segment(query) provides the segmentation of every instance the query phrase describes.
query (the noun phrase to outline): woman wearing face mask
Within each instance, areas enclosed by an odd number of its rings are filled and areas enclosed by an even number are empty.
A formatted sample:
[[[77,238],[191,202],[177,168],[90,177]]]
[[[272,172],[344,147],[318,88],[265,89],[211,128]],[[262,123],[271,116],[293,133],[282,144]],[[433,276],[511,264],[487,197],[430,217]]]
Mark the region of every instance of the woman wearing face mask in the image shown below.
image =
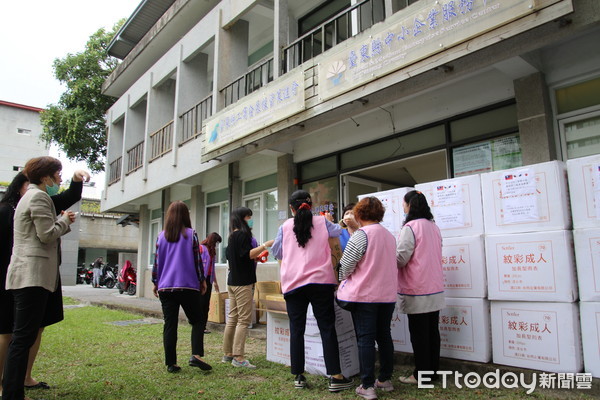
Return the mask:
[[[3,400],[24,400],[24,380],[27,366],[29,350],[35,341],[46,314],[49,296],[57,290],[59,279],[58,260],[59,238],[70,230],[69,226],[75,221],[75,214],[70,211],[63,212],[57,219],[56,211],[50,196],[57,194],[61,180],[60,174],[62,167],[60,161],[52,157],[46,156],[32,159],[27,162],[23,171],[30,183],[28,189],[19,202],[15,210],[14,221],[14,239],[13,252],[6,279],[6,289],[12,291],[15,307],[13,336],[8,351],[3,380]]]
[[[252,211],[245,207],[240,207],[232,211],[230,225],[230,233],[226,253],[229,266],[229,271],[227,283],[228,287],[229,311],[224,336],[223,348],[224,354],[222,362],[230,362],[233,366],[253,369],[257,368],[245,358],[245,342],[248,327],[252,320],[253,287],[256,282],[256,257],[273,244],[273,239],[258,246],[252,235],[251,229],[252,221]]]
[[[342,232],[340,236],[340,243],[342,251],[343,252],[350,238],[355,231],[359,228],[357,223],[354,217],[353,209],[356,203],[350,203],[345,206],[342,211],[342,220],[339,221],[339,225],[343,228]]]
[[[323,345],[324,359],[329,380],[329,391],[335,392],[350,388],[353,381],[342,375],[339,359],[339,350],[335,325],[334,292],[337,282],[331,263],[331,253],[328,237],[339,237],[342,227],[329,221],[324,216],[312,216],[312,200],[308,192],[301,190],[293,192],[289,200],[290,208],[294,217],[285,221],[279,230],[272,249],[273,255],[281,261],[281,285],[290,322],[290,340],[291,372],[295,377],[294,383],[295,388],[302,389],[306,387],[306,379],[304,375],[305,359],[304,337],[308,304],[311,304],[319,329]]]

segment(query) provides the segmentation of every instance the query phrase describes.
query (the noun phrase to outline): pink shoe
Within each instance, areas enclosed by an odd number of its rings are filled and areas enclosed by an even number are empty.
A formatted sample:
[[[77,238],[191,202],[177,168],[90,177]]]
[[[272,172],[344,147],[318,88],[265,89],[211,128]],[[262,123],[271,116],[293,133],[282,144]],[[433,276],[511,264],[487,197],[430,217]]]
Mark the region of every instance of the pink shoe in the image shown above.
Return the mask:
[[[381,382],[377,380],[375,382],[375,387],[376,389],[380,389],[386,392],[389,392],[394,390],[393,384],[392,384],[391,380],[389,380]]]
[[[367,388],[363,388],[362,384],[356,388],[356,394],[361,397],[368,400],[376,400],[377,398],[376,392],[374,387]]]

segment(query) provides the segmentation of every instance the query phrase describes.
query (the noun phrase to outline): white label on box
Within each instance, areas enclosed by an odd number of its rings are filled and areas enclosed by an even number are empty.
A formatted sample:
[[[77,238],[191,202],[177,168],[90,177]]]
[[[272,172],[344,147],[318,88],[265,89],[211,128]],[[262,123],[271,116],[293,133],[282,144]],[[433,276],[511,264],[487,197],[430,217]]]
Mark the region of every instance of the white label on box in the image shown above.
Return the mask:
[[[454,182],[448,185],[438,185],[433,192],[433,197],[432,201],[435,208],[435,219],[436,223],[440,229],[446,229],[461,228],[465,226],[465,205],[463,199],[462,189],[463,183],[459,180],[455,180]]]
[[[267,314],[267,360],[287,365],[291,365],[290,354],[290,337],[289,320],[287,315],[269,312]]]
[[[504,175],[501,180],[502,192],[502,199],[503,219],[506,224],[537,221],[539,217],[537,202],[535,177],[530,169],[522,169]]]
[[[545,311],[523,310],[519,309],[501,308],[501,313],[503,328],[503,355],[506,357],[550,364],[560,364],[559,341],[559,335],[557,313],[549,309]],[[548,304],[549,308],[552,304]]]
[[[440,312],[439,322],[439,326],[441,341],[441,349],[456,351],[469,352],[471,353],[475,351],[473,327],[473,316],[472,307],[468,306],[448,306]]]
[[[338,335],[338,342],[340,363],[341,371],[344,376],[352,376],[358,374],[360,370],[358,356],[357,342],[354,332],[343,335]],[[319,375],[326,376],[327,374],[324,358],[323,346],[320,337],[313,337],[305,336],[305,368],[308,373]]]
[[[553,251],[552,241],[543,241],[520,242],[500,243],[496,244],[496,256],[497,256],[499,291],[504,292],[539,292],[552,293],[556,292],[556,287],[555,268],[560,267],[571,267],[569,266],[555,266]]]

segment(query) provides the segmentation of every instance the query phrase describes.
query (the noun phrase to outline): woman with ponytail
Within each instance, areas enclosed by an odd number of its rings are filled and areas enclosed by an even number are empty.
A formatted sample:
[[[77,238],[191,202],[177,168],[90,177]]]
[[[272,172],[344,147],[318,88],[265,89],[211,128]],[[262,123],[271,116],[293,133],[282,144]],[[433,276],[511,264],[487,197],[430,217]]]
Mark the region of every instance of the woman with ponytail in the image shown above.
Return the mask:
[[[341,374],[338,343],[335,327],[334,292],[337,282],[331,263],[331,250],[328,241],[329,237],[338,237],[341,233],[341,227],[329,221],[323,216],[314,216],[312,212],[312,201],[308,192],[300,190],[292,194],[289,201],[289,206],[294,217],[289,219],[280,227],[272,249],[272,254],[281,261],[281,284],[290,321],[290,340],[291,372],[295,377],[295,388],[301,389],[306,387],[306,379],[304,375],[305,360],[304,337],[308,304],[311,304],[319,329],[323,345],[324,359],[329,378],[329,391],[337,392],[351,387],[352,381]]]
[[[415,366],[412,375],[400,378],[400,382],[410,384],[418,384],[419,371],[429,371],[433,373],[430,378],[434,379],[439,366],[440,348],[440,337],[438,323],[440,310],[445,307],[442,262],[442,241],[440,231],[433,220],[433,216],[424,195],[418,191],[412,191],[405,194],[403,205],[406,216],[403,228],[400,233],[396,253],[398,268],[398,293],[400,297],[400,311],[408,315],[409,327],[415,362]]]

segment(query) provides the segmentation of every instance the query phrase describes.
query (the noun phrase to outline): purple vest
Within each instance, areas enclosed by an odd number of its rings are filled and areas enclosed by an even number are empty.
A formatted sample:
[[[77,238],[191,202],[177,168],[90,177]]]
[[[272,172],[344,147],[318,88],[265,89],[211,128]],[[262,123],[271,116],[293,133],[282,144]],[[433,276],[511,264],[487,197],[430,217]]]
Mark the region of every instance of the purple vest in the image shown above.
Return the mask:
[[[397,283],[396,242],[394,236],[385,228],[378,224],[372,224],[360,228],[367,236],[367,249],[362,259],[358,262],[354,271],[348,278],[340,283],[336,297],[345,301],[367,303],[395,303],[397,299],[396,289]]]
[[[206,245],[200,244],[200,254],[203,265],[204,275],[206,277],[210,277],[210,284],[214,284],[215,274],[215,260],[210,256],[209,251]]]
[[[159,290],[166,289],[187,289],[200,290],[199,278],[194,259],[193,237],[194,233],[193,229],[186,228],[186,232],[187,238],[180,234],[179,241],[172,243],[167,241],[164,235],[164,231],[159,234],[158,241],[158,254],[157,285]]]
[[[331,251],[328,240],[329,236],[324,216],[313,216],[313,227],[311,231],[311,238],[306,244],[304,248],[298,245],[293,229],[294,219],[288,219],[282,226],[283,239],[282,244],[283,259],[281,261],[281,269],[280,273],[282,290],[284,294],[290,291],[308,284],[328,284],[335,285],[337,282],[333,270],[331,259]]]
[[[398,268],[398,293],[404,295],[427,295],[439,293],[444,291],[444,277],[442,267],[442,240],[440,231],[435,222],[423,218],[409,221],[405,225],[411,228],[414,234],[415,240],[415,246],[413,254],[406,266],[402,268]]]

